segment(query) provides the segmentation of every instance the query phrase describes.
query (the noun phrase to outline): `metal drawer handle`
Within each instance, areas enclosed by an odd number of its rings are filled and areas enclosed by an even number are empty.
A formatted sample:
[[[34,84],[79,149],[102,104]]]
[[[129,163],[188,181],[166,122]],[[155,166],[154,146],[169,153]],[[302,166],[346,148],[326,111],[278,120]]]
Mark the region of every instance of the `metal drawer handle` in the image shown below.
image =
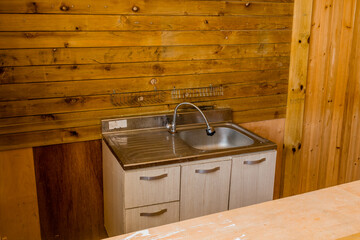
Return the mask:
[[[166,211],[167,213],[167,209],[163,209],[157,212],[149,213],[140,213],[140,216],[148,216],[148,217],[161,215],[165,213]]]
[[[164,178],[168,176],[168,174],[163,174],[161,175],[149,177],[145,176],[140,176],[140,180],[145,180],[149,181],[152,180],[156,180]]]
[[[248,165],[252,165],[259,164],[265,161],[266,159],[267,158],[263,158],[258,160],[252,161],[244,161],[243,164]]]
[[[195,173],[199,173],[202,174],[215,172],[221,169],[219,168],[221,167],[216,167],[212,169],[199,169],[195,170]]]

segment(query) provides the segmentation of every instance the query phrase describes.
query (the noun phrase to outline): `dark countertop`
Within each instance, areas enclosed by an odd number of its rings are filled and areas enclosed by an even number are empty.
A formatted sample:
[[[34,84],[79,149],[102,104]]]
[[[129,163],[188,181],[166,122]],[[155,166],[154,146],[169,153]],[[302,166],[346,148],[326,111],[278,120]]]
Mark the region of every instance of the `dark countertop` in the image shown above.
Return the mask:
[[[208,151],[196,149],[188,145],[179,137],[177,133],[173,135],[168,132],[166,128],[157,128],[128,131],[111,132],[103,134],[103,139],[112,152],[116,157],[124,170],[134,169],[161,165],[178,163],[190,161],[220,157],[235,155],[260,151],[276,149],[276,144],[238,126],[232,123],[219,123],[212,126],[224,126],[236,129],[254,140],[254,144],[249,146],[212,151]],[[185,129],[194,128],[194,126],[179,126],[178,129],[180,131]],[[200,128],[197,124],[196,128]]]

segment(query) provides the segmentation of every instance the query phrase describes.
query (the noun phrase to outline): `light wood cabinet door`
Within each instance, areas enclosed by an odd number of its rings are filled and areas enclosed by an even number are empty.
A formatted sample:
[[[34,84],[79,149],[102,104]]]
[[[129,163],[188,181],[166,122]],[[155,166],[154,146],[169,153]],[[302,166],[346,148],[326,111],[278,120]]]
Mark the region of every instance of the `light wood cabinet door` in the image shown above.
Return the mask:
[[[231,179],[229,209],[233,209],[267,201],[272,200],[273,198],[274,181],[275,173],[276,155],[276,151],[267,151],[258,153],[243,155],[244,156],[233,157]]]
[[[144,207],[129,209],[127,209],[125,213],[126,217],[125,224],[126,233],[127,233],[139,230],[158,226],[175,222],[179,221],[179,202],[170,202],[172,203],[167,203],[155,205]]]
[[[230,178],[231,160],[193,165],[183,166],[181,171],[181,189],[180,212],[180,220],[183,220],[210,214],[227,210],[228,206],[229,186]]]

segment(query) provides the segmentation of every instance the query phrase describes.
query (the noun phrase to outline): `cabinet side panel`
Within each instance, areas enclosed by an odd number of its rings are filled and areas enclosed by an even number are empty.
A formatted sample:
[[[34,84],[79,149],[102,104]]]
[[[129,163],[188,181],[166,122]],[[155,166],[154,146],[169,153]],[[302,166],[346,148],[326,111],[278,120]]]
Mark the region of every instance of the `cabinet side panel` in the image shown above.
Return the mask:
[[[124,172],[120,165],[107,146],[104,141],[102,141],[103,149],[103,170],[104,198],[104,221],[105,227],[109,236],[113,236],[125,233],[124,232],[124,186]]]

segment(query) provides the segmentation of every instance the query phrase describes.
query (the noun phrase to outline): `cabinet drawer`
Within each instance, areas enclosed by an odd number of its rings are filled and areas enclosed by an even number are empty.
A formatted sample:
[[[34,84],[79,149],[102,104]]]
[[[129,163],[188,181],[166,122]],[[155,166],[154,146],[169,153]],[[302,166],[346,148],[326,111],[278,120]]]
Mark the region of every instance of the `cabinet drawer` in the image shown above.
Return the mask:
[[[130,172],[125,172],[125,208],[131,208],[167,202],[175,201],[179,201],[180,181],[180,168],[178,165],[177,167],[163,168],[161,169],[145,170]]]
[[[233,209],[267,201],[272,200],[273,198],[274,181],[276,158],[276,151],[266,151],[268,152],[257,153],[241,156],[233,157],[231,180],[230,198],[229,205],[229,209]]]
[[[228,206],[229,186],[230,178],[231,160],[225,161],[191,165],[182,167],[180,211],[180,216],[181,220],[197,217],[214,213],[227,210]]]
[[[130,209],[126,210],[125,214],[126,220],[126,224],[125,228],[127,233],[139,230],[158,226],[175,222],[179,221],[179,202],[171,202],[173,203],[168,203],[149,206],[145,207]]]

